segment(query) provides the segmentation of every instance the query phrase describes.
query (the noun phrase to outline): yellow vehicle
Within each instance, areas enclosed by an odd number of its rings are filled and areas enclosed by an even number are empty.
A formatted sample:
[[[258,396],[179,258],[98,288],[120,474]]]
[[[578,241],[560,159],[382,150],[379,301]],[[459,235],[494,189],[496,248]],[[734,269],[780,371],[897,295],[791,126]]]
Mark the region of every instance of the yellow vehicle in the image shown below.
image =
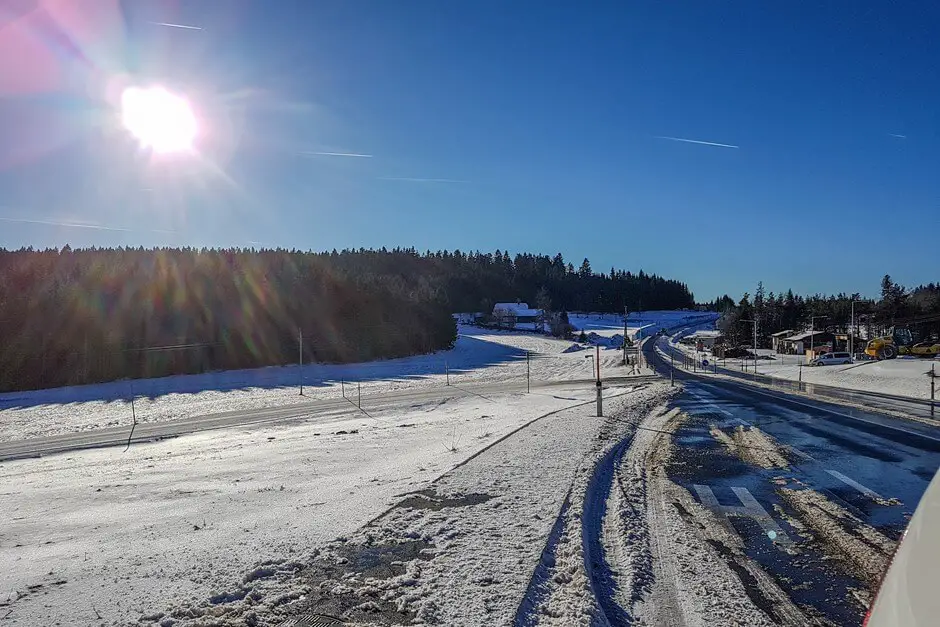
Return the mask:
[[[893,327],[888,335],[877,337],[869,341],[865,350],[866,355],[880,359],[892,359],[900,355],[911,355],[927,357],[934,357],[940,354],[940,341],[930,341],[915,343],[910,329]]]

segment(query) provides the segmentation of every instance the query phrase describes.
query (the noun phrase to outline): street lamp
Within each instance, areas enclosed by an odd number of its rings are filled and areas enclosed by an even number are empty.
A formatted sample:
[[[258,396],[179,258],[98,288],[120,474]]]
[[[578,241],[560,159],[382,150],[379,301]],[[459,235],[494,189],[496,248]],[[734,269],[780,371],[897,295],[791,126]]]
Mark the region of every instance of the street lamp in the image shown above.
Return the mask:
[[[814,347],[815,331],[815,319],[824,319],[829,317],[821,314],[821,316],[811,316],[811,354],[815,355]]]
[[[855,354],[854,351],[855,317],[854,312],[854,307],[855,303],[860,302],[866,302],[865,299],[853,299],[851,302],[851,318],[849,340],[849,352],[853,359]]]

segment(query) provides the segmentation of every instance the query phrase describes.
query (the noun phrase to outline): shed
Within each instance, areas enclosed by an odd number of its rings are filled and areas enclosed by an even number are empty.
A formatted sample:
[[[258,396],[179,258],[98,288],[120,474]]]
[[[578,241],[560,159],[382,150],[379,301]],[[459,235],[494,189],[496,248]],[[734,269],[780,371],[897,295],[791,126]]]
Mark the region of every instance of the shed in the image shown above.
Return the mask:
[[[812,349],[817,353],[823,350],[831,350],[836,339],[832,333],[825,331],[806,331],[788,337],[783,340],[783,352],[790,354],[803,354]]]
[[[770,334],[772,349],[776,352],[782,352],[783,341],[788,337],[794,334],[794,330],[789,329]]]

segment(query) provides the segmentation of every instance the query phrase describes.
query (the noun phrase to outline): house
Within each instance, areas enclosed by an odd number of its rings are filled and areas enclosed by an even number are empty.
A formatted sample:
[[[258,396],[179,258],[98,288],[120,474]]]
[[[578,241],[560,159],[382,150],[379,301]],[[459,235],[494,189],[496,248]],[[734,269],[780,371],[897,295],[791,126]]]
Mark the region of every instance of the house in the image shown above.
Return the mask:
[[[721,332],[716,330],[702,330],[693,333],[690,337],[697,350],[701,351],[706,349],[711,350],[722,336]]]
[[[504,326],[513,327],[522,325],[533,326],[541,322],[543,314],[542,310],[529,308],[528,304],[523,302],[516,302],[512,303],[495,303],[492,315],[498,326]]]
[[[820,330],[818,331],[806,331],[787,337],[782,341],[783,347],[783,352],[787,354],[804,354],[811,349],[818,353],[822,351],[831,350],[834,344],[835,338],[832,333]]]
[[[774,333],[770,334],[771,341],[773,350],[778,353],[783,352],[783,343],[786,338],[794,335],[795,331],[791,329],[787,329]]]

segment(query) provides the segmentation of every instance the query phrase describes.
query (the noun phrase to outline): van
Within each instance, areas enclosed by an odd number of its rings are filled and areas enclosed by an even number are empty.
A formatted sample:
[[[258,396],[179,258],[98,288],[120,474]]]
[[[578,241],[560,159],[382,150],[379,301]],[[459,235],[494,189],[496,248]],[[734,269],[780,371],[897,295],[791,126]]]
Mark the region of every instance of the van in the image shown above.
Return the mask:
[[[847,352],[834,352],[820,355],[811,361],[811,365],[818,366],[844,364],[851,364],[853,361],[851,355]]]

